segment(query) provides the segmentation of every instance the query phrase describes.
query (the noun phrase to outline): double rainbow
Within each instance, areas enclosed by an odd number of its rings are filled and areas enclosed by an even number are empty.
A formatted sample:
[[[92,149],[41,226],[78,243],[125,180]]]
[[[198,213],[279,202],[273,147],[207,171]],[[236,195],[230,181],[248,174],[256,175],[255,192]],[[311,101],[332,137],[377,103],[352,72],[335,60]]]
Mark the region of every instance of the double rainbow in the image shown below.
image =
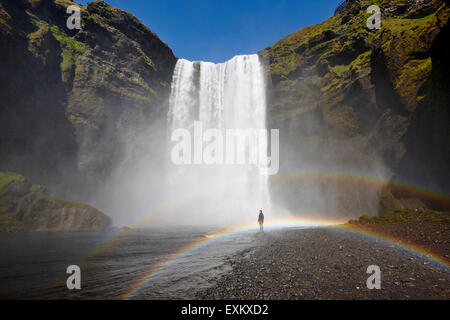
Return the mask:
[[[449,195],[418,186],[399,182],[394,182],[378,177],[369,176],[356,173],[314,172],[302,172],[291,174],[280,174],[271,178],[271,182],[309,181],[313,180],[326,181],[336,181],[340,183],[357,185],[365,188],[370,187],[381,188],[389,183],[398,190],[403,191],[409,194],[419,195],[439,202],[450,203]],[[362,229],[339,225],[345,221],[316,219],[295,219],[279,220],[267,225],[271,227],[324,226],[342,229],[367,237],[384,241],[419,256],[423,257],[444,268],[450,268],[450,262],[419,246],[404,242],[402,239]],[[132,299],[138,291],[180,258],[198,249],[208,245],[225,237],[255,229],[254,224],[246,224],[222,230],[208,236],[196,240],[184,246],[171,254],[164,260],[138,278],[119,298],[124,299]],[[100,245],[95,248],[83,259],[82,263],[92,257],[107,251],[116,245],[136,228],[148,225],[166,214],[174,211],[204,196],[208,195],[211,190],[206,190],[185,197],[160,208],[156,210],[138,222],[131,228],[121,230],[113,234]],[[226,187],[233,187],[235,183],[229,183]]]

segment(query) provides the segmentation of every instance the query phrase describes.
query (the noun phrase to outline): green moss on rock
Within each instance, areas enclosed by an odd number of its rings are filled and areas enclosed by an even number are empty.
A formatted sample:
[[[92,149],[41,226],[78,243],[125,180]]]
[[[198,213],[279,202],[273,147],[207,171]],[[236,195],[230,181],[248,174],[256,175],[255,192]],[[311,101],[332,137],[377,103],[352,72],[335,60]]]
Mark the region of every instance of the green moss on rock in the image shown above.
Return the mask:
[[[32,183],[23,176],[19,174],[7,172],[0,172],[0,232],[39,231],[45,232],[76,231],[87,231],[102,230],[109,227],[111,223],[111,219],[100,211],[88,205],[80,203],[58,200],[54,196],[49,194],[43,187]]]
[[[331,167],[345,170],[352,163],[351,169],[360,172],[373,172],[368,167],[373,166],[375,173],[381,167],[396,175],[413,149],[417,149],[417,163],[404,169],[406,177],[414,176],[415,181],[423,181],[425,175],[432,186],[437,178],[448,190],[448,178],[427,175],[412,171],[426,161],[428,156],[422,154],[415,141],[420,141],[421,147],[433,145],[431,154],[438,159],[436,165],[446,172],[444,163],[448,163],[448,153],[443,145],[448,133],[446,121],[448,114],[443,103],[438,107],[432,107],[437,95],[441,102],[448,98],[443,89],[432,91],[431,87],[445,87],[431,77],[438,73],[437,62],[446,60],[442,56],[440,60],[433,59],[433,43],[448,26],[449,8],[440,1],[384,1],[355,0],[348,2],[344,11],[322,23],[304,28],[286,37],[259,53],[271,81],[268,91],[268,126],[280,129],[281,147],[288,158],[281,166],[280,171],[292,172],[309,165],[320,170]],[[382,11],[382,25],[380,30],[368,30],[366,22],[370,15],[366,11],[371,4],[378,4]],[[280,195],[280,201],[291,202],[292,211],[304,204],[300,202]],[[315,145],[298,144],[298,139],[327,142]],[[342,201],[344,207],[350,203],[358,205],[363,201],[352,199]],[[359,212],[372,212],[377,215],[379,209],[375,206]],[[340,185],[333,193],[338,194],[345,186]],[[373,198],[378,199],[378,194],[374,191]],[[301,185],[299,193],[306,187]],[[439,129],[432,124],[439,123]]]
[[[446,212],[437,212],[428,210],[418,209],[412,210],[396,209],[395,212],[372,217],[366,216],[362,216],[356,221],[352,221],[352,223],[368,224],[389,223],[422,223],[426,222],[430,223],[450,223],[450,213]]]
[[[14,128],[2,123],[2,134],[20,137],[26,145],[34,147],[24,150],[12,144],[3,162],[10,163],[17,158],[33,157],[42,143],[46,148],[52,143],[51,152],[55,161],[41,161],[37,176],[58,190],[59,181],[77,181],[79,194],[90,193],[84,189],[86,184],[94,187],[106,180],[114,164],[120,160],[126,147],[124,137],[143,126],[153,125],[164,113],[170,91],[170,83],[176,60],[170,48],[154,33],[131,14],[100,1],[91,2],[86,7],[80,6],[82,17],[82,30],[69,30],[66,26],[67,13],[65,8],[78,3],[67,0],[38,1],[27,0],[0,2],[0,30],[2,42],[0,67],[2,71],[3,107],[11,114],[24,122]],[[37,136],[23,132],[22,127],[36,127]],[[45,105],[49,112],[30,115],[29,109],[40,110]],[[55,173],[52,166],[56,163],[62,167]],[[75,172],[65,173],[66,164]],[[49,134],[50,128],[56,128],[57,133]],[[75,186],[66,186],[66,190],[74,190]],[[59,134],[64,137],[64,141],[54,136]]]
[[[0,172],[0,193],[2,192],[4,188],[14,181],[24,181],[25,179],[26,178],[21,175],[16,173],[6,172]]]

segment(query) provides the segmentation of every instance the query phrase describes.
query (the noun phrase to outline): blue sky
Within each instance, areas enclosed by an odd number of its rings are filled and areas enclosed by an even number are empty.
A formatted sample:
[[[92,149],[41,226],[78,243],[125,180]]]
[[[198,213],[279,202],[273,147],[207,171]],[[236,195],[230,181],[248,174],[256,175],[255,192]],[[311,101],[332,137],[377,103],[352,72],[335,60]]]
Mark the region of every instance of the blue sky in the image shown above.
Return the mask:
[[[176,56],[190,60],[199,60],[217,62],[223,62],[239,54],[250,54],[255,53],[275,43],[282,38],[306,26],[319,23],[332,16],[339,0],[171,0],[107,0],[109,4],[132,13],[171,47]],[[75,1],[84,5],[91,1],[81,0]]]

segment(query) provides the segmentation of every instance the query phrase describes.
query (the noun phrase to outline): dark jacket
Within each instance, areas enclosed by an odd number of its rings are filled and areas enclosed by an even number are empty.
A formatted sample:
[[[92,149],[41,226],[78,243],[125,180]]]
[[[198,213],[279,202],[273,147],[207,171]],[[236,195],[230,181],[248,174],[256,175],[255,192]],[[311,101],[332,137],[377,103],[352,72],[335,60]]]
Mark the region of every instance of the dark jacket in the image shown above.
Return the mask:
[[[258,219],[258,223],[262,224],[263,222],[264,224],[264,214],[262,213],[260,213]]]

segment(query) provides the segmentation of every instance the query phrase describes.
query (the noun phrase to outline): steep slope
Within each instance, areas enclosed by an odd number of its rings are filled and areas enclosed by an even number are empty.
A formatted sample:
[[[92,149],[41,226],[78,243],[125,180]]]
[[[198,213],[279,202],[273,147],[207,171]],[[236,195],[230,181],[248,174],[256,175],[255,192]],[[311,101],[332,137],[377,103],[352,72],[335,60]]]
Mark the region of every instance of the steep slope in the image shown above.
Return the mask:
[[[309,202],[312,207],[332,197],[332,208],[344,214],[349,213],[387,211],[392,209],[392,191],[400,198],[417,197],[392,186],[380,194],[381,183],[377,182],[372,191],[374,201],[368,202],[367,188],[361,188],[361,176],[365,175],[382,179],[400,181],[450,194],[450,155],[448,53],[448,34],[450,9],[443,1],[431,0],[409,1],[382,1],[349,0],[343,12],[318,25],[308,27],[288,36],[259,54],[267,65],[272,84],[270,90],[269,127],[280,128],[281,139],[282,169],[283,174],[315,170],[323,174],[321,179],[284,183],[272,178],[272,190],[277,200],[290,203],[290,208],[298,208]],[[380,5],[382,13],[382,26],[380,30],[369,30],[365,23],[370,16],[366,11],[371,4]],[[351,181],[324,174],[329,171],[355,176]],[[323,199],[310,200],[308,189],[320,189]],[[421,199],[431,206],[439,209],[443,203]],[[378,209],[377,197],[384,196],[383,206]],[[366,179],[366,187],[375,183]]]
[[[112,7],[102,1],[94,1],[85,8],[81,7],[82,30],[69,30],[66,26],[67,15],[66,8],[76,3],[68,0],[1,0],[0,5],[0,117],[0,169],[19,172],[48,187],[52,192],[78,199],[88,198],[90,192],[109,176],[114,166],[123,156],[127,141],[145,127],[160,126],[164,124],[160,120],[166,113],[171,77],[176,60],[170,48],[151,31],[129,13]]]
[[[18,174],[5,172],[0,172],[0,232],[36,231],[43,232],[53,232],[70,231],[74,232],[85,231],[94,231],[103,230],[111,226],[111,219],[101,212],[92,207],[83,204],[58,200],[52,195],[42,186],[34,184],[23,176]]]

